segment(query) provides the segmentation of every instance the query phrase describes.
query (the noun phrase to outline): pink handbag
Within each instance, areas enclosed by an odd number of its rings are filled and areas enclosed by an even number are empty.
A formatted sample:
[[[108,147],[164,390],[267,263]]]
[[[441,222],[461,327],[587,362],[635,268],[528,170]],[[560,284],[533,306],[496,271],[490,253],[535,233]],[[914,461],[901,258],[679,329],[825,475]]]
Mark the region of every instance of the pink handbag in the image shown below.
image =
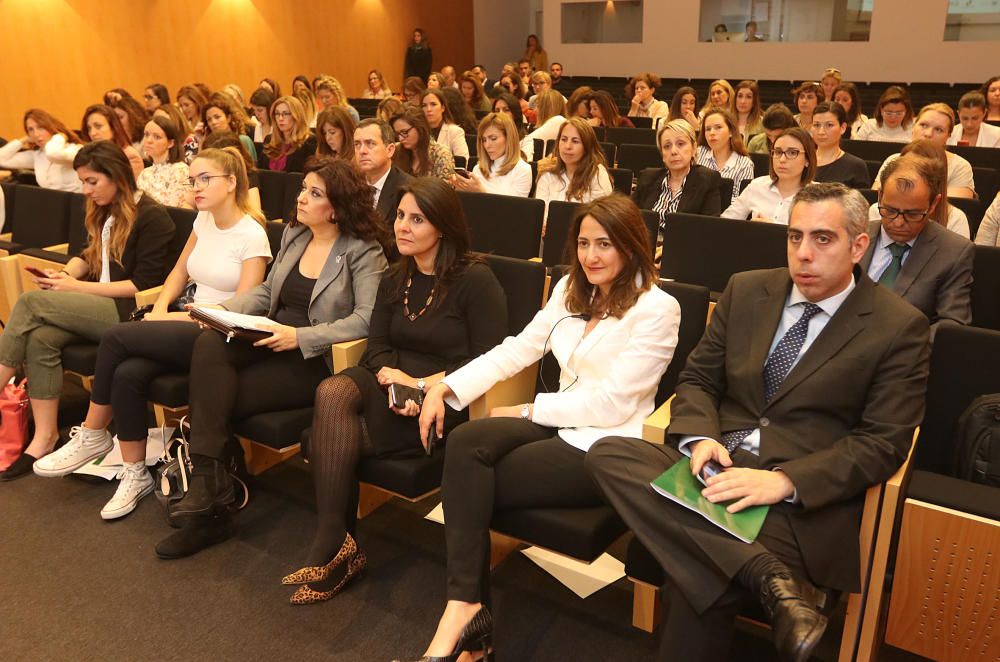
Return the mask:
[[[28,398],[26,390],[26,380],[22,380],[20,384],[6,384],[0,392],[0,471],[6,470],[22,453],[27,442],[28,424]]]

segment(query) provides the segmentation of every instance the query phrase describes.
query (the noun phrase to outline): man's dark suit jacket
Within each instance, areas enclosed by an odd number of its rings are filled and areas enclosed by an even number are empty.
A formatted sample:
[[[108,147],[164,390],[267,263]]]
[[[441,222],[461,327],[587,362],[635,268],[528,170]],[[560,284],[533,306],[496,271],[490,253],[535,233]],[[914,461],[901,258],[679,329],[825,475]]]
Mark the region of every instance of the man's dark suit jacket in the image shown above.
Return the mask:
[[[723,209],[721,197],[722,178],[719,172],[694,163],[686,179],[677,211],[679,213],[689,213],[710,216],[719,216]],[[641,209],[652,210],[661,194],[663,181],[667,174],[666,168],[653,168],[640,171],[636,190],[633,194],[632,199]]]
[[[779,468],[788,475],[798,492],[799,504],[781,503],[770,507],[786,511],[811,580],[821,586],[854,592],[859,589],[859,522],[866,488],[889,478],[906,458],[914,429],[922,420],[929,358],[928,321],[917,310],[855,269],[856,286],[786,378],[769,404],[764,400],[763,367],[792,285],[787,268],[736,273],[719,300],[705,335],[691,354],[679,379],[668,431],[673,442],[685,435],[698,435],[720,440],[722,432],[752,428],[760,429],[760,468]],[[734,463],[740,465],[742,451],[735,452]]]
[[[970,324],[972,320],[971,307],[971,291],[974,256],[974,243],[934,222],[930,221],[920,234],[905,261],[892,289],[896,293],[927,316],[930,321],[932,336],[939,324],[944,323]],[[872,221],[869,226],[870,245],[860,264],[867,273],[880,237],[881,221]]]
[[[411,181],[413,177],[392,165],[381,191],[376,209],[385,220],[390,237],[393,236],[393,227],[397,210],[400,188]]]

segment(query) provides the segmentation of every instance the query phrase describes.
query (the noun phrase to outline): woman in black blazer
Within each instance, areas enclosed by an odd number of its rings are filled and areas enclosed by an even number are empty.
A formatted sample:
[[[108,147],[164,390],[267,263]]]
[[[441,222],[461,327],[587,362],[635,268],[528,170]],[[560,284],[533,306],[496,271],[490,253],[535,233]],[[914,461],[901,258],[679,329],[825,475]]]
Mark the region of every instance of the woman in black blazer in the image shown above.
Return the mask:
[[[661,228],[666,215],[670,213],[691,213],[709,216],[719,216],[722,210],[721,186],[722,178],[718,172],[694,163],[696,141],[693,128],[686,121],[678,119],[664,124],[656,136],[665,167],[645,169],[639,175],[637,188],[632,197],[639,207],[659,213]]]
[[[310,131],[304,107],[297,97],[285,96],[277,99],[270,108],[271,123],[273,128],[270,138],[258,155],[258,168],[286,172],[304,172],[306,159],[316,154],[316,140]]]

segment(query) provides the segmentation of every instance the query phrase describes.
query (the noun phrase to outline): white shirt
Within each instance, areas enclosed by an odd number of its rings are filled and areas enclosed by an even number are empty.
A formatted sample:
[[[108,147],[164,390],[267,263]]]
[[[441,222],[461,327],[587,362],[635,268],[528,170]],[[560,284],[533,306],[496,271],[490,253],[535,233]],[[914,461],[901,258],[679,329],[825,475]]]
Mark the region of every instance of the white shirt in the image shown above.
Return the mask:
[[[494,161],[490,169],[490,178],[486,178],[478,165],[472,172],[472,177],[479,182],[487,193],[521,197],[527,197],[531,190],[532,178],[531,165],[519,158],[517,163],[507,174],[499,175],[498,173],[505,161],[505,157],[501,156],[498,160]]]
[[[749,217],[763,216],[772,222],[787,225],[789,211],[794,194],[783,198],[775,183],[771,179],[769,175],[754,178],[750,183],[728,208],[722,212],[721,217],[743,220]]]
[[[851,283],[841,292],[816,303],[822,311],[815,314],[809,322],[806,338],[798,354],[793,361],[786,374],[790,373],[805,354],[855,287],[856,283],[852,274]],[[802,304],[808,301],[793,282],[792,289],[787,298],[780,321],[770,345],[768,356],[772,353],[781,339],[794,324],[800,319],[805,309]],[[740,448],[759,456],[760,432],[758,427],[742,441]],[[690,456],[689,444],[695,441],[708,438],[696,435],[688,435],[681,438],[678,445],[680,451]],[[788,501],[795,501],[793,497]]]
[[[861,126],[870,119],[864,114],[862,112],[855,121],[851,125],[851,139],[858,140],[858,133],[861,129]]]
[[[998,195],[987,210],[976,234],[975,243],[979,245],[994,246],[1000,246],[1000,195]]]
[[[970,239],[970,229],[966,214],[960,209],[953,205],[949,205],[948,210],[947,229],[967,239]],[[878,210],[878,203],[873,203],[869,209],[869,220],[874,221],[876,220],[881,221],[881,216]]]
[[[970,163],[962,157],[951,152],[946,152],[948,171],[948,179],[947,184],[948,188],[967,188],[974,192],[975,188],[973,171]],[[898,152],[887,157],[880,168],[871,188],[878,190],[881,188],[881,175],[887,165],[902,156]]]
[[[114,217],[109,216],[106,220],[102,228],[101,235],[101,272],[99,280],[100,283],[107,283],[111,282],[110,277],[110,268],[109,245],[110,234],[114,221]]]
[[[43,188],[75,192],[82,192],[82,183],[72,166],[72,162],[82,145],[67,142],[62,134],[54,134],[43,150],[36,149],[21,152],[22,143],[19,139],[12,140],[0,148],[0,168],[33,170],[39,186]]]
[[[681,311],[676,300],[655,286],[643,293],[621,319],[603,317],[585,338],[586,321],[572,316],[565,307],[565,293],[568,277],[557,283],[547,304],[517,336],[508,337],[501,344],[445,377],[443,381],[456,395],[445,400],[454,409],[464,408],[498,382],[508,378],[540,359],[544,350],[549,349],[561,368],[558,392],[537,394],[534,398],[532,420],[540,425],[557,428],[559,437],[574,447],[586,451],[600,438],[615,435],[641,438],[643,422],[653,412],[656,390],[676,348]]]
[[[995,126],[988,124],[984,121],[980,126],[975,147],[1000,148],[1000,127]],[[948,145],[957,145],[958,141],[962,139],[963,129],[960,124],[955,126],[953,131],[947,142]]]
[[[901,125],[895,129],[891,129],[886,126],[879,127],[876,122],[875,118],[870,118],[858,127],[856,136],[852,131],[852,139],[885,142],[894,142],[907,143],[911,141],[911,131],[912,125]]]
[[[548,204],[552,201],[567,201],[566,197],[570,183],[570,179],[567,173],[558,174],[554,172],[546,172],[539,176],[534,197],[545,202],[547,216]],[[584,191],[581,200],[574,199],[573,202],[586,202],[609,195],[613,192],[613,186],[609,175],[605,166],[599,164],[597,172],[591,182],[589,188]]]
[[[392,163],[389,161],[389,166],[386,171],[376,182],[370,185],[374,188],[374,207],[377,208],[382,190],[389,174],[392,168]]]
[[[733,188],[732,203],[738,198],[742,182],[754,179],[754,164],[748,156],[741,155],[735,152],[731,152],[725,164],[721,167],[717,164],[712,150],[706,146],[698,146],[696,162],[700,165],[718,171],[722,177],[733,181]]]
[[[202,211],[196,216],[192,231],[197,239],[194,248],[188,258],[186,268],[190,279],[196,283],[195,302],[201,304],[217,304],[234,296],[239,283],[244,261],[256,257],[271,259],[270,247],[266,233],[262,226],[248,215],[244,215],[236,224],[225,230],[219,230],[210,211]]]
[[[525,160],[530,161],[535,161],[534,148],[534,140],[538,139],[544,142],[557,139],[559,131],[566,118],[561,115],[557,115],[550,118],[544,123],[529,134],[521,141],[521,151],[525,156]]]
[[[438,136],[435,140],[440,144],[448,148],[454,157],[464,157],[467,161],[470,155],[464,131],[462,128],[452,123],[444,122],[441,127]]]
[[[873,281],[877,282],[892,261],[892,254],[889,247],[896,242],[890,238],[883,227],[881,227],[878,238],[872,238],[876,243],[868,270],[868,275]],[[902,255],[901,260],[901,264],[905,264],[911,254],[917,238],[905,242],[901,242],[910,246],[910,250],[905,251]]]

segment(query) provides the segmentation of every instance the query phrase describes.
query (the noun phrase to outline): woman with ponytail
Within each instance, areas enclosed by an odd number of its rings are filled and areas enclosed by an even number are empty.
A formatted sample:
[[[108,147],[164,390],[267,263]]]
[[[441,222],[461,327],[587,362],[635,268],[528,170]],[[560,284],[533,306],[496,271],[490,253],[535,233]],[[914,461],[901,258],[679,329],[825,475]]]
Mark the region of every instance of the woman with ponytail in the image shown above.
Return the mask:
[[[88,240],[80,256],[72,257],[61,270],[45,270],[45,276],[34,279],[40,289],[23,293],[14,307],[0,341],[0,376],[5,385],[23,364],[36,428],[33,438],[21,456],[0,477],[6,481],[29,473],[36,460],[43,459],[40,472],[53,465],[51,452],[59,438],[57,423],[58,402],[63,382],[61,349],[74,342],[97,342],[106,331],[129,316],[135,305],[134,294],[161,283],[165,272],[168,248],[175,227],[164,207],[138,190],[130,163],[120,147],[104,139],[82,147],[72,161],[88,203],[85,224]],[[83,440],[80,428],[74,428],[66,448],[79,448]],[[100,442],[102,453],[90,455],[88,462],[111,448],[110,434]]]
[[[107,426],[115,419],[124,467],[116,493],[100,512],[106,521],[127,515],[154,486],[145,464],[146,450],[148,386],[155,377],[170,372],[188,372],[195,341],[201,330],[184,310],[185,304],[215,305],[261,284],[271,255],[262,214],[248,199],[248,180],[243,156],[236,147],[202,150],[189,168],[195,204],[199,212],[184,249],[170,273],[155,303],[142,322],[121,323],[105,333],[101,341],[87,418],[69,443],[36,465],[36,474],[47,476],[63,476],[111,449],[112,441]]]

